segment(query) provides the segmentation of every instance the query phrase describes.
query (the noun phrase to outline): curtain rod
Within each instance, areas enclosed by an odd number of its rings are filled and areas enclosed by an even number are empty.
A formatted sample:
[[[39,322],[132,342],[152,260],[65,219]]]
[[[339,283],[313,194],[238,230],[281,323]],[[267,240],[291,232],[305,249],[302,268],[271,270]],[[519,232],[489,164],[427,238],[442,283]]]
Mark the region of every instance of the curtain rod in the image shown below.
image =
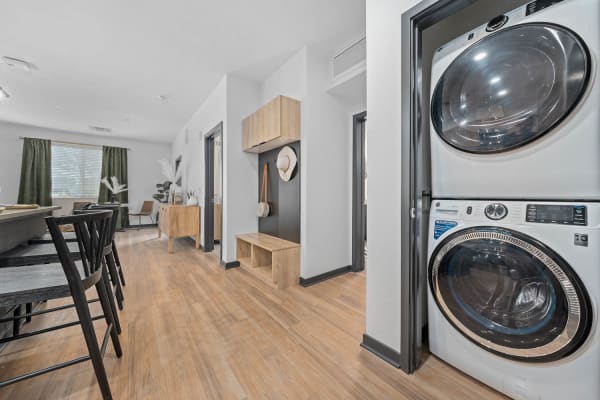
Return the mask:
[[[98,148],[102,148],[104,146],[100,145],[96,145],[83,143],[66,141],[56,140],[54,140],[50,139],[51,142],[63,144],[67,144],[92,147]],[[24,139],[29,138],[27,137],[19,136],[19,139],[23,140]],[[126,150],[131,151],[131,149],[129,148],[125,148]],[[114,147],[118,147],[116,146],[111,146]]]

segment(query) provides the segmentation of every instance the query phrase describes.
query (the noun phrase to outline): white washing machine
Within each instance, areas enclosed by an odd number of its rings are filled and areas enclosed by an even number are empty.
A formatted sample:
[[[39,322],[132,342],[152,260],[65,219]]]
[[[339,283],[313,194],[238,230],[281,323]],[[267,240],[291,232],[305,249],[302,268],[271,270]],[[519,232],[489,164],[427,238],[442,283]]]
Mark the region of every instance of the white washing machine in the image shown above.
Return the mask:
[[[557,399],[600,400],[600,335],[597,324],[597,306],[600,299],[600,203],[433,200],[430,224],[428,277],[429,283],[428,302],[429,346],[433,354],[484,383],[516,399]]]
[[[600,0],[538,0],[497,18],[438,49],[433,59],[432,74],[431,125],[432,190],[435,197],[447,198],[593,200],[600,199],[600,90],[596,73],[600,47]]]

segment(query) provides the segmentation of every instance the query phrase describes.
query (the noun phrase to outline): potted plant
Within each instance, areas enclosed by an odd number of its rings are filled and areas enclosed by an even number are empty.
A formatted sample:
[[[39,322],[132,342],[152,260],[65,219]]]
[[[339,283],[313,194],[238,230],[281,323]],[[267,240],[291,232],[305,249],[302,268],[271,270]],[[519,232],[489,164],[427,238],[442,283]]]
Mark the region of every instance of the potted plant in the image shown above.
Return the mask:
[[[182,198],[181,194],[182,188],[175,182],[180,182],[182,175],[182,168],[178,167],[175,167],[165,159],[162,159],[157,162],[162,166],[161,172],[167,179],[167,181],[171,183],[168,189],[168,204],[174,204],[176,195]]]
[[[120,184],[116,176],[112,176],[110,183],[107,177],[102,178],[101,181],[107,188],[111,193],[111,203],[119,203],[119,199],[118,194],[127,191],[126,184]]]

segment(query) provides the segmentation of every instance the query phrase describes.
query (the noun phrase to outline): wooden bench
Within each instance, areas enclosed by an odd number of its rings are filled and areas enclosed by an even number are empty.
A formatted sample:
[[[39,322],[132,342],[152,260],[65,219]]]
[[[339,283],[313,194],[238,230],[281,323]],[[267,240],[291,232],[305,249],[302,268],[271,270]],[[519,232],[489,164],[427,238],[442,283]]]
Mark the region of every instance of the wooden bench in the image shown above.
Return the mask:
[[[283,289],[298,284],[300,264],[300,244],[285,240],[269,235],[261,233],[250,233],[236,236],[237,240],[237,258],[241,265],[258,276],[261,279],[267,283],[279,289]]]

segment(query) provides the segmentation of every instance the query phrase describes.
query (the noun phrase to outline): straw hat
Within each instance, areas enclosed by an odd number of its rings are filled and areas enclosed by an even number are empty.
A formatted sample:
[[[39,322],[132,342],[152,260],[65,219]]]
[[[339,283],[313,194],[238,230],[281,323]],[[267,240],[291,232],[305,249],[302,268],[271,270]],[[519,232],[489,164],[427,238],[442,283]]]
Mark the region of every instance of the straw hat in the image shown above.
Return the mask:
[[[283,181],[288,182],[292,177],[297,165],[297,157],[293,149],[288,146],[284,146],[281,150],[278,155],[276,164],[280,176]]]

